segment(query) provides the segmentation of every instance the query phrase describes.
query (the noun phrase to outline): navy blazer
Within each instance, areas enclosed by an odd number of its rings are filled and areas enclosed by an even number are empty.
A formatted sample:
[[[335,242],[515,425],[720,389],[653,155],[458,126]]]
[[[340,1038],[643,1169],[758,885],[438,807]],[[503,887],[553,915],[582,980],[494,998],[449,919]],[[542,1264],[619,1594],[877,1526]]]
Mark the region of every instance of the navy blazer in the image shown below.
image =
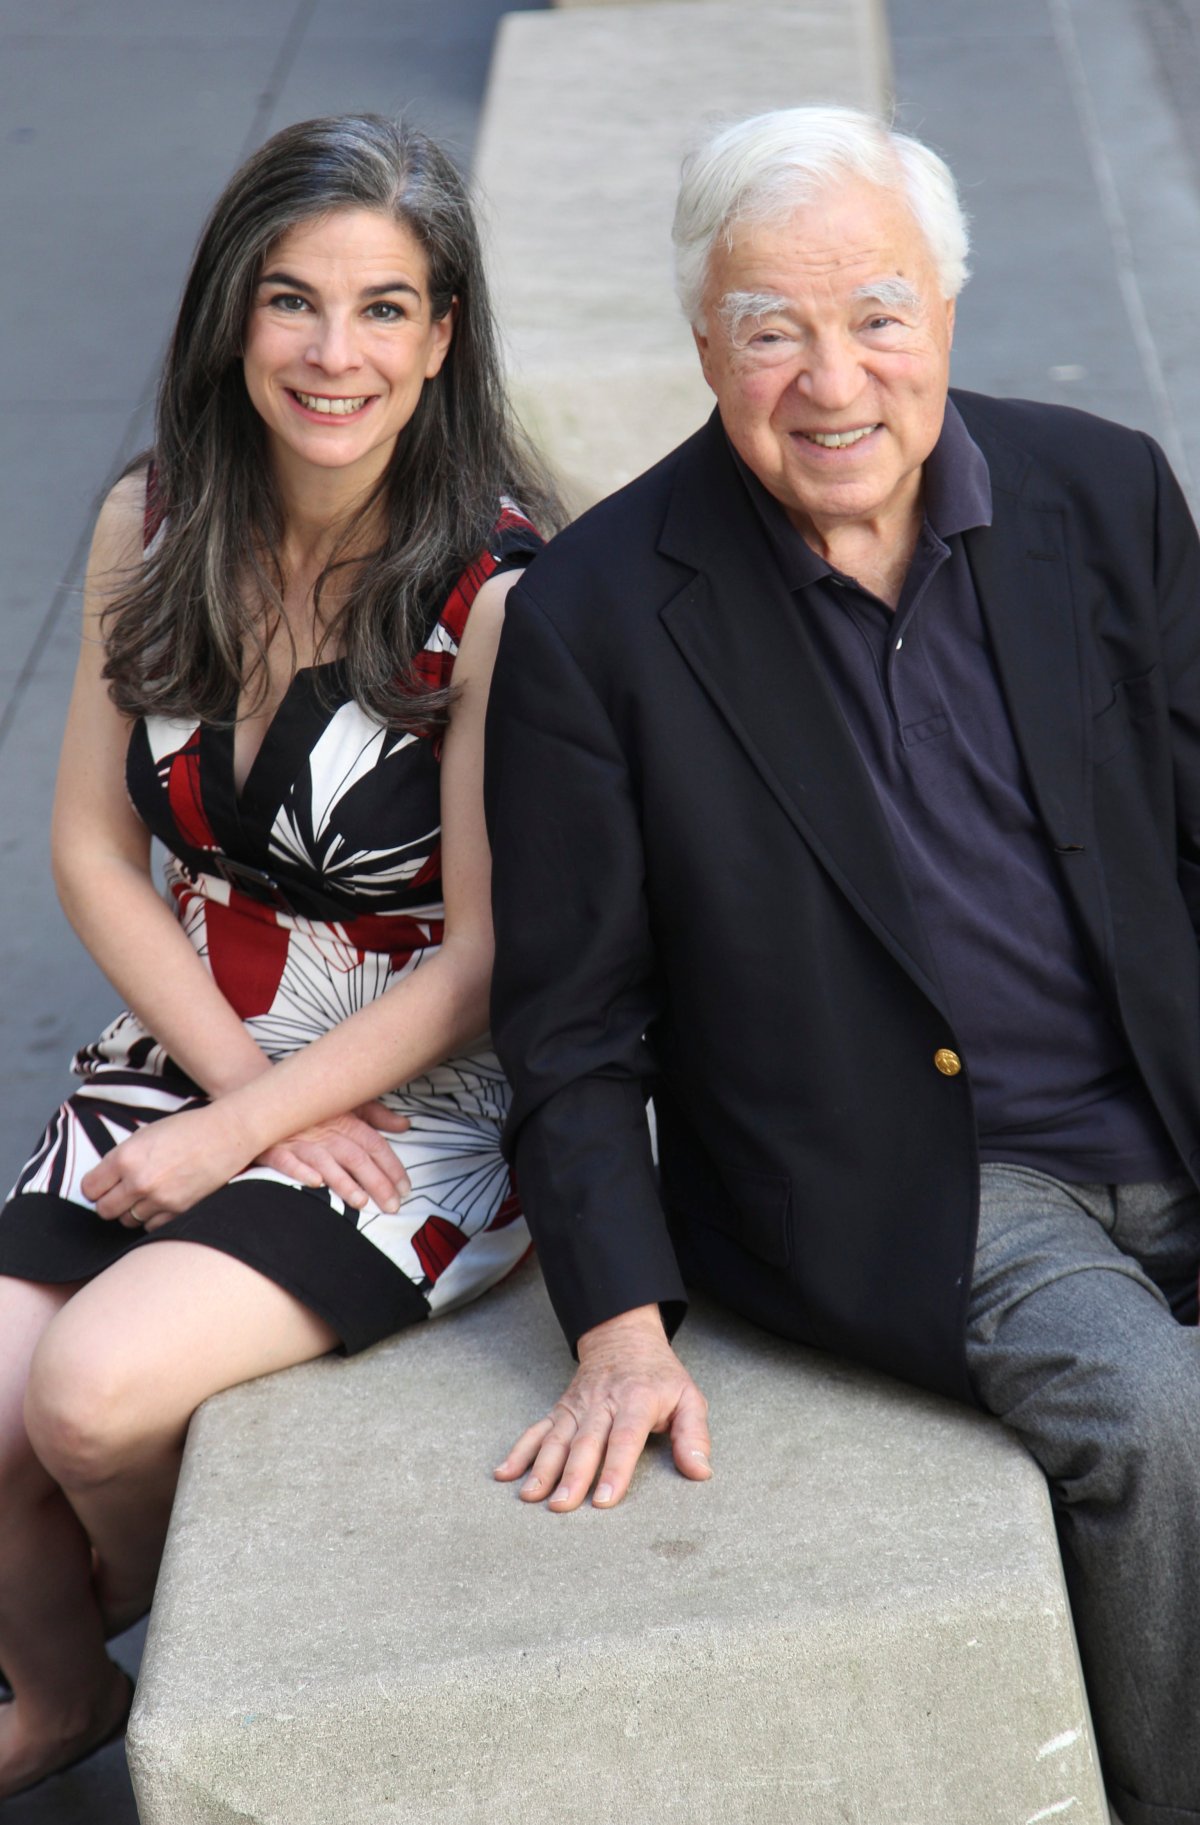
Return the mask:
[[[692,1281],[770,1329],[968,1399],[964,1325],[979,1201],[970,1065],[948,1078],[933,1063],[939,1047],[960,1051],[875,791],[777,567],[716,415],[697,435],[555,539],[512,593],[492,689],[485,788],[494,853],[494,1038],[515,1092],[508,1137],[548,1287],[569,1339],[616,1313],[657,1300],[673,1326]],[[994,522],[964,538],[1021,756],[1104,1000],[1190,1173],[1200,1172],[1200,549],[1186,505],[1158,448],[1143,435],[1067,409],[954,393],[992,474]],[[656,1101],[661,1173],[655,1171],[643,1114],[647,1093]]]

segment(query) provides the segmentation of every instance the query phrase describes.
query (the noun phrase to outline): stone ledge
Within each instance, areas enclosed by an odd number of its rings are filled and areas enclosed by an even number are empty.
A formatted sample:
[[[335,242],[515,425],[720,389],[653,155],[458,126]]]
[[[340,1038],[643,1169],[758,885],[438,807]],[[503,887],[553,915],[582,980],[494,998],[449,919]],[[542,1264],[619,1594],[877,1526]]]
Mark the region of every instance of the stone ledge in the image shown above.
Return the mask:
[[[533,1825],[575,1793],[592,1817],[648,1825],[1013,1825],[1070,1805],[1078,1825],[1106,1820],[1044,1483],[1025,1453],[997,1423],[838,1362],[786,1345],[708,1307],[689,1320],[680,1347],[712,1403],[718,1475],[706,1486],[680,1480],[663,1448],[652,1451],[622,1509],[555,1517],[493,1482],[489,1467],[561,1388],[568,1360],[536,1269],[527,1268],[475,1307],[404,1334],[351,1363],[331,1359],[231,1391],[204,1406],[194,1422],[127,1746],[143,1825]]]

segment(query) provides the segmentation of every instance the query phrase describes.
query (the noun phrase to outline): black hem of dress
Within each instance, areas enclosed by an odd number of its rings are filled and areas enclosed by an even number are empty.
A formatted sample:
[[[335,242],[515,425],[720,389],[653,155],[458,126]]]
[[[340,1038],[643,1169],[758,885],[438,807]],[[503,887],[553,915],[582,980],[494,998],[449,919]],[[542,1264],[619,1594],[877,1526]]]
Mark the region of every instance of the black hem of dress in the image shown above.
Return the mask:
[[[221,1187],[181,1216],[148,1234],[97,1218],[89,1208],[52,1194],[28,1192],[14,1197],[4,1209],[0,1229],[0,1274],[47,1284],[86,1282],[133,1250],[160,1241],[183,1240],[214,1248],[242,1261],[296,1297],[336,1332],[343,1353],[351,1356],[430,1314],[428,1302],[413,1281],[357,1229],[352,1216],[336,1212],[321,1194],[264,1180],[248,1180]]]

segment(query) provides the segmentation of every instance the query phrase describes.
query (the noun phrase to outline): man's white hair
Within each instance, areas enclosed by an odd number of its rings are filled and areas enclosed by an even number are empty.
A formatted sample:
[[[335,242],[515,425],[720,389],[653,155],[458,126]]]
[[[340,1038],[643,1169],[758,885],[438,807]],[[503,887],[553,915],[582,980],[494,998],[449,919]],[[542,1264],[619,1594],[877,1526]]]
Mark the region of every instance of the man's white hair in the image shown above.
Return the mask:
[[[940,156],[913,137],[894,131],[873,115],[848,107],[814,106],[774,111],[719,128],[685,159],[673,227],[677,295],[688,321],[704,332],[702,301],[713,246],[722,234],[729,247],[737,223],[779,220],[849,176],[857,175],[903,195],[929,247],[944,298],[956,298],[968,276],[969,230],[953,176]]]

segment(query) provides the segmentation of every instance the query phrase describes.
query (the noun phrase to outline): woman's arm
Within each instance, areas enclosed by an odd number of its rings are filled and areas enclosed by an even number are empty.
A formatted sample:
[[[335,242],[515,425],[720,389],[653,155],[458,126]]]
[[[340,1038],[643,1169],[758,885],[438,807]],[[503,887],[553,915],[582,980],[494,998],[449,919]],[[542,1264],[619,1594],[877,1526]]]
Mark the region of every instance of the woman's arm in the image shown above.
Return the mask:
[[[409,1081],[485,1035],[493,948],[490,906],[490,859],[482,803],[483,735],[487,695],[508,592],[518,573],[507,572],[486,582],[473,604],[452,675],[459,692],[444,741],[441,792],[445,932],[441,949],[373,1002],[268,1071],[231,1088],[207,1109],[180,1114],[149,1126],[114,1150],[89,1177],[87,1188],[101,1215],[121,1216],[136,1204],[140,1220],[165,1221],[255,1159],[312,1182],[323,1182],[353,1203],[362,1203],[362,1193],[328,1149],[342,1112]]]
[[[219,1096],[270,1070],[269,1062],[222,994],[151,880],[149,833],[130,805],[125,782],[125,763],[131,725],[112,703],[103,675],[102,612],[141,564],[144,479],[133,475],[116,484],[99,514],[85,581],[83,637],[62,747],[52,825],[52,859],[55,881],[65,913],[90,954],[139,1019],[191,1078],[212,1096]]]

